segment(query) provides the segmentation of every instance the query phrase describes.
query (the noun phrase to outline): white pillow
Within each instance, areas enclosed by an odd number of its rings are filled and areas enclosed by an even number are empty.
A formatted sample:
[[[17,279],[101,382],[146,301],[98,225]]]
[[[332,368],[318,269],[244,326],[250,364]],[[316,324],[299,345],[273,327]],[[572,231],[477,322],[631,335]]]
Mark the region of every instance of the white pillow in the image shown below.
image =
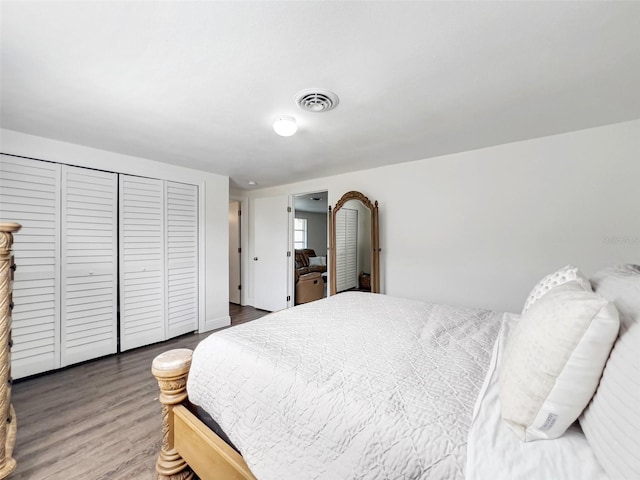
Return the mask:
[[[580,418],[580,424],[597,458],[611,478],[620,479],[638,479],[640,471],[640,265],[620,265],[604,269],[591,277],[591,281],[596,292],[614,303],[619,310],[621,326],[619,335],[604,370],[598,389],[589,405]]]
[[[581,285],[585,291],[593,291],[590,283],[586,276],[576,267],[572,265],[566,265],[566,266],[546,276],[536,284],[526,300],[522,313],[524,313],[540,298],[552,288],[555,286],[561,285],[570,281],[577,281],[579,285]]]
[[[523,441],[558,438],[576,420],[588,403],[596,389],[606,361],[619,329],[619,316],[614,305],[593,292],[588,292],[576,281],[571,281],[552,288],[535,302],[522,316],[508,341],[505,353],[505,359],[500,375],[500,394],[502,418]]]
[[[309,266],[326,266],[326,257],[309,257]]]

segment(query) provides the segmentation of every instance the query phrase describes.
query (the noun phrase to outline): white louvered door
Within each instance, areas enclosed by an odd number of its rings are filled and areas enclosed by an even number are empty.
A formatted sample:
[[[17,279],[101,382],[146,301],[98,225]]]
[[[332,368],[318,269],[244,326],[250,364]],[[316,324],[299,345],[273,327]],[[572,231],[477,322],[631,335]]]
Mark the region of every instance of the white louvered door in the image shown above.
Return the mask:
[[[346,224],[346,280],[347,284],[346,288],[358,288],[357,256],[358,238],[358,210],[351,209],[347,209]]]
[[[358,283],[357,272],[357,241],[358,211],[353,209],[341,208],[336,214],[336,291],[343,291],[357,287]]]
[[[14,250],[16,269],[13,287],[13,300],[15,307],[12,313],[13,320],[12,377],[20,378],[60,367],[60,331],[59,326],[60,286],[59,253],[60,239],[59,216],[60,164],[0,155],[0,220],[19,222],[23,227],[16,235]]]
[[[346,280],[346,216],[345,209],[341,208],[336,214],[335,218],[336,256],[336,291],[340,292],[345,290]]]
[[[168,338],[198,330],[198,186],[165,181],[166,220],[165,225],[166,251],[166,306],[167,334]]]
[[[62,166],[62,196],[61,309],[61,365],[64,366],[117,352],[117,175],[76,167]]]
[[[164,218],[164,182],[160,180],[120,175],[120,335],[121,351],[153,343],[166,339],[165,323]]]

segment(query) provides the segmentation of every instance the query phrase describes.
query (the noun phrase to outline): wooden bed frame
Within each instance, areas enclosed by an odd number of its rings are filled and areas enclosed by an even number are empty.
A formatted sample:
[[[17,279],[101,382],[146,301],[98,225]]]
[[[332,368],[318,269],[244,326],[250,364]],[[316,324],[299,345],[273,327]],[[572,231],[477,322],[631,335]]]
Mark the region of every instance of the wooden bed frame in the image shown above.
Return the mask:
[[[10,354],[11,344],[11,312],[13,308],[12,292],[13,272],[15,268],[12,254],[13,234],[22,228],[18,223],[0,223],[0,479],[4,479],[14,471],[17,465],[12,455],[16,437],[17,423],[14,409],[11,403],[11,358]]]
[[[194,472],[201,480],[256,480],[243,458],[190,411],[183,403],[187,399],[186,384],[191,363],[192,349],[176,349],[161,354],[154,359],[152,366],[152,373],[157,379],[160,390],[159,400],[162,405],[162,439],[161,450],[156,463],[157,479],[166,480],[190,480],[195,478]]]

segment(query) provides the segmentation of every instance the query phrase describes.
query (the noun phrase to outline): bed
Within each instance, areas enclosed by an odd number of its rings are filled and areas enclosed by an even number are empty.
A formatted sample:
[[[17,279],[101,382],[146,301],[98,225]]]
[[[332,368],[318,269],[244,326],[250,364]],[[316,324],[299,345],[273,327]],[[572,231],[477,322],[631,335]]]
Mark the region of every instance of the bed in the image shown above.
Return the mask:
[[[570,265],[545,277],[533,290],[521,315],[455,307],[361,292],[347,292],[269,315],[256,321],[212,334],[194,350],[173,350],[155,358],[152,369],[160,385],[163,410],[163,446],[156,466],[160,478],[189,479],[196,473],[201,479],[458,479],[571,478],[593,480],[636,478],[640,472],[638,420],[635,408],[640,396],[633,383],[620,388],[620,377],[637,382],[640,370],[634,350],[640,319],[640,267],[618,266],[589,280]],[[562,336],[556,346],[564,349],[571,334],[577,339],[533,416],[519,418],[535,395],[529,389],[540,384],[537,369],[559,355],[554,349],[546,352],[524,371],[515,367],[530,360],[529,350],[538,353],[552,343],[544,326],[563,331],[555,314],[567,317],[567,305],[573,305],[587,321]],[[520,397],[509,382],[525,383]],[[603,277],[602,295],[590,291]],[[609,405],[612,396],[624,405],[616,409]],[[526,328],[543,329],[536,344],[537,332]]]

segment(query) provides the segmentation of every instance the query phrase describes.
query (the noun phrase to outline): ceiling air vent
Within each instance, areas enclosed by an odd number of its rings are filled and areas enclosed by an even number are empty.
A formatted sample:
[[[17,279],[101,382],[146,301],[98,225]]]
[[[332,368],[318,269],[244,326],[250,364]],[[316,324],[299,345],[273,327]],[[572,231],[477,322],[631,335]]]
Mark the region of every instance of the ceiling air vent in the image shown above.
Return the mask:
[[[339,104],[339,97],[334,93],[326,90],[318,89],[306,89],[301,91],[295,96],[295,100],[299,107],[306,111],[315,112],[325,112],[333,109]]]

